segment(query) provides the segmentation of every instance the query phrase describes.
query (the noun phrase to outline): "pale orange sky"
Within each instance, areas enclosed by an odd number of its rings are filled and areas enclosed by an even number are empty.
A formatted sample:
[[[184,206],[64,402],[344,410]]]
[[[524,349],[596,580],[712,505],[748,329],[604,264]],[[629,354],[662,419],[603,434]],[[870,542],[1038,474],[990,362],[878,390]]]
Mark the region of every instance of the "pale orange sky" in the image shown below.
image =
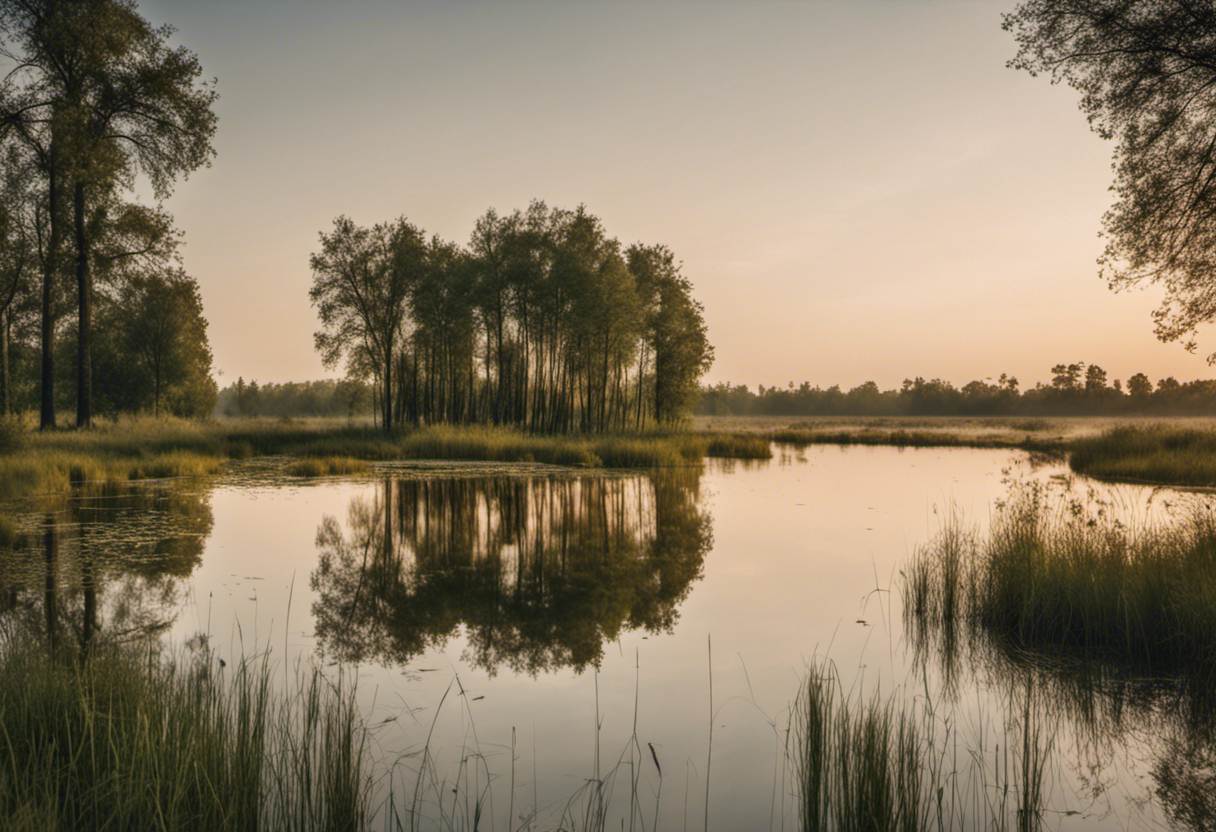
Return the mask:
[[[154,21],[172,23],[220,84],[218,159],[179,187],[169,204],[187,235],[186,266],[201,282],[221,384],[243,377],[277,381],[327,377],[313,349],[308,260],[318,232],[342,212],[366,224],[402,214],[430,231],[465,243],[475,217],[491,205],[506,211],[538,197],[563,207],[585,202],[622,241],[665,242],[676,251],[704,304],[717,359],[709,380],[768,385],[795,382],[896,385],[907,375],[941,376],[958,383],[1007,371],[1027,382],[1045,379],[1056,361],[1093,360],[1121,379],[1136,371],[1189,378],[1214,374],[1202,358],[1154,340],[1150,316],[1157,291],[1113,295],[1097,276],[1100,219],[1109,202],[1110,148],[1088,131],[1074,92],[1005,68],[1013,43],[998,23],[1006,2],[903,0],[827,3],[331,3],[150,0],[141,5]]]

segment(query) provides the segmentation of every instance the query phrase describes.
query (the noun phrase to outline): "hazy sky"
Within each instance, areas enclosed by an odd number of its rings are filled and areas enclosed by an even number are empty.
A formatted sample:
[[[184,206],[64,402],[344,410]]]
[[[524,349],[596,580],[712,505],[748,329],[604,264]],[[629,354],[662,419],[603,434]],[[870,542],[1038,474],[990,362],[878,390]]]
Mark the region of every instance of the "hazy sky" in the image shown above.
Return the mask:
[[[309,257],[319,232],[342,212],[365,224],[403,214],[430,231],[465,243],[475,217],[491,205],[505,211],[539,197],[562,207],[585,203],[621,241],[665,242],[676,251],[704,304],[717,359],[710,380],[772,384],[876,381],[887,387],[910,375],[940,376],[959,383],[1009,370],[1027,382],[1043,379],[1057,360],[1095,361],[1121,379],[1135,371],[1192,378],[1210,373],[1203,359],[1153,339],[1150,315],[1156,291],[1112,295],[1097,275],[1100,218],[1109,201],[1109,147],[1088,131],[1074,92],[1005,68],[1014,46],[999,24],[1004,2],[608,3],[336,3],[145,0],[142,6],[155,21],[172,23],[220,84],[218,159],[179,187],[169,204],[187,235],[186,266],[201,282],[220,379],[298,380],[326,375],[311,345],[316,319],[308,301]]]

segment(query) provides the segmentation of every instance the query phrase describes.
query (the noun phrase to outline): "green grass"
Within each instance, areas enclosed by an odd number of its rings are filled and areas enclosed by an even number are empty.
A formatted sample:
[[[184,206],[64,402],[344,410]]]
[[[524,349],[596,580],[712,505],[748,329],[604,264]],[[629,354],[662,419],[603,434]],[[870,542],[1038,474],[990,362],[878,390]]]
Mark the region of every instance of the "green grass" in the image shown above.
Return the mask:
[[[982,537],[962,529],[957,518],[948,521],[936,539],[917,553],[904,575],[905,612],[915,626],[972,627],[1010,645],[1112,659],[1152,669],[1216,668],[1216,513],[1204,506],[1168,523],[1130,527],[1104,515],[1092,516],[1068,504],[1048,505],[1043,489],[1027,486],[996,511],[989,534]]]
[[[371,782],[365,767],[366,734],[356,711],[351,687],[324,679],[317,670],[297,673],[294,688],[275,689],[266,660],[246,660],[227,670],[207,658],[169,663],[142,648],[105,648],[85,662],[51,659],[43,649],[5,645],[0,652],[0,809],[9,829],[357,830],[368,823]]]
[[[370,469],[367,462],[349,457],[331,457],[316,457],[301,459],[290,463],[285,472],[293,477],[312,478],[363,473]]]

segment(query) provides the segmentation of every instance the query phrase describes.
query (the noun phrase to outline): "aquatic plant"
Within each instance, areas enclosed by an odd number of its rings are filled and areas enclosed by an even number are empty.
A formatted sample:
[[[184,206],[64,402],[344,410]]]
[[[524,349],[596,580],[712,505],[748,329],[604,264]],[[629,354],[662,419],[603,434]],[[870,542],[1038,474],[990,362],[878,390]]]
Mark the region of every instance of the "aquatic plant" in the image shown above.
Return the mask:
[[[355,830],[364,828],[370,816],[371,779],[366,764],[367,733],[359,717],[349,680],[323,677],[319,669],[298,668],[294,682],[281,689],[271,680],[272,668],[266,657],[243,659],[228,668],[210,655],[167,661],[148,648],[107,646],[86,659],[49,654],[43,647],[5,642],[0,649],[0,815],[8,819],[6,828],[242,830]]]
[[[965,625],[1015,645],[1084,653],[1156,668],[1211,666],[1216,659],[1216,512],[1198,503],[1172,521],[1130,526],[1102,513],[1091,513],[1068,501],[1051,504],[1042,486],[1022,486],[996,511],[989,533],[982,538],[963,528],[958,515],[949,515],[937,537],[917,553],[904,573],[904,609],[913,627]]]

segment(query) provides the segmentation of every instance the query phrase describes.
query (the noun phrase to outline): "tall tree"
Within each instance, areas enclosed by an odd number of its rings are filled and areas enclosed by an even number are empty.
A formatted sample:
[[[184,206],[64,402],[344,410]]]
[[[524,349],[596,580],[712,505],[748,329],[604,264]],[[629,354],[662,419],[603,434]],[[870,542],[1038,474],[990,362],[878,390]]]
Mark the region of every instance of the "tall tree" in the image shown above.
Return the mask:
[[[35,238],[40,214],[33,182],[33,170],[26,157],[16,145],[9,144],[0,179],[0,388],[0,408],[6,416],[12,413],[13,404],[11,360],[11,338],[13,317],[30,291],[30,277],[37,264],[37,247]]]
[[[42,423],[45,428],[54,425],[53,367],[54,287],[70,202],[77,306],[77,426],[89,426],[92,417],[93,243],[98,205],[112,198],[111,189],[129,187],[141,173],[159,198],[169,194],[174,180],[210,162],[216,119],[212,108],[217,94],[212,83],[201,80],[202,70],[196,56],[185,48],[171,46],[172,28],[152,26],[140,15],[133,0],[1,0],[0,29],[6,56],[17,65],[0,91],[5,125],[38,156],[47,178],[50,230],[44,273]]]
[[[1198,327],[1216,318],[1216,144],[1216,5],[1186,0],[1026,0],[1004,18],[1004,27],[1015,35],[1019,50],[1010,65],[1072,85],[1081,93],[1080,105],[1097,134],[1116,142],[1113,161],[1115,202],[1104,218],[1106,248],[1101,261],[1102,274],[1116,290],[1149,281],[1165,289],[1164,301],[1154,314],[1157,337],[1164,341],[1179,341],[1194,350]]]
[[[406,323],[407,304],[412,287],[418,282],[425,267],[426,242],[421,231],[403,219],[366,228],[357,226],[348,217],[338,217],[330,233],[320,233],[320,250],[310,257],[314,281],[309,293],[323,327],[315,333],[315,343],[327,366],[333,366],[345,358],[352,369],[370,368],[377,378],[381,400],[382,427],[390,431],[394,422],[393,366]]]

